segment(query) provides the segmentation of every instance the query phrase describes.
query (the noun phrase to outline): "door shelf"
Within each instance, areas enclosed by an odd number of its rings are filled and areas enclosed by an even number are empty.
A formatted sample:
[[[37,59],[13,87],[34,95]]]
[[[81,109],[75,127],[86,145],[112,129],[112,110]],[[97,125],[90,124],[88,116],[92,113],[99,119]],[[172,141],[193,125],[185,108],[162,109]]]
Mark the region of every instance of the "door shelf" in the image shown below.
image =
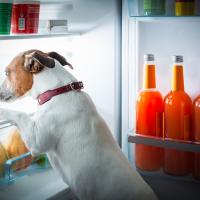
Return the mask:
[[[19,162],[28,157],[32,155],[31,154],[30,152],[27,153],[14,158],[7,160],[3,166],[3,170],[4,172],[0,177],[0,187],[3,187],[7,185],[11,184],[17,180],[18,179],[24,176],[29,175],[35,172],[41,172],[51,167],[47,158],[46,155],[42,155],[34,158],[32,159],[32,163],[27,167],[26,168],[20,167],[22,168],[18,170],[14,170],[13,167],[13,165],[17,162]]]
[[[200,180],[193,177],[192,173],[182,176],[177,176],[168,174],[161,168],[160,170],[154,171],[145,171],[140,169],[136,167],[135,162],[134,143],[140,143],[145,144],[148,143],[149,145],[149,140],[145,139],[141,139],[144,141],[140,142],[139,141],[138,139],[137,142],[135,138],[139,138],[139,136],[137,137],[131,136],[129,134],[128,140],[129,138],[128,149],[128,158],[131,164],[132,168],[138,172],[142,177],[151,187],[155,193],[158,197],[158,199],[168,200],[169,199],[185,199],[196,200],[196,197],[200,195]],[[170,194],[169,191],[169,186],[171,186],[170,189]],[[185,188],[184,190],[181,188]]]
[[[180,20],[197,20],[200,16],[200,12],[199,3],[200,2],[196,1],[195,6],[195,15],[189,16],[176,16],[175,13],[175,5],[174,1],[169,0],[165,0],[165,7],[163,13],[165,14],[155,15],[145,15],[143,0],[127,0],[128,2],[129,17],[132,19],[141,20]]]
[[[168,22],[166,21],[175,22],[200,22],[200,16],[179,16],[181,17],[173,16],[130,16],[131,21],[132,20],[144,22],[155,22],[164,21]]]
[[[137,134],[133,132],[132,133],[128,135],[128,142],[131,143],[142,144],[159,147],[166,148],[174,149],[179,150],[187,151],[188,152],[196,152],[200,153],[200,142],[187,141],[170,139],[168,138],[161,138],[150,136],[148,136]]]

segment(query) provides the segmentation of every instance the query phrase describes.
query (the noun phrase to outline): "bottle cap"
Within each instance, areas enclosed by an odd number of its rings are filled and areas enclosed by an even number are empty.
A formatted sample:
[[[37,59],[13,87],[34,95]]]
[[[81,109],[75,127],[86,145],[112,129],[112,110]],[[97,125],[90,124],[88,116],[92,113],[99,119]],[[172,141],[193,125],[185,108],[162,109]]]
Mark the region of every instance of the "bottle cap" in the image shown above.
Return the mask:
[[[144,61],[154,61],[154,55],[152,54],[145,54],[144,57]]]
[[[183,61],[183,56],[179,55],[176,55],[172,56],[172,58],[173,62],[178,63],[184,62]]]

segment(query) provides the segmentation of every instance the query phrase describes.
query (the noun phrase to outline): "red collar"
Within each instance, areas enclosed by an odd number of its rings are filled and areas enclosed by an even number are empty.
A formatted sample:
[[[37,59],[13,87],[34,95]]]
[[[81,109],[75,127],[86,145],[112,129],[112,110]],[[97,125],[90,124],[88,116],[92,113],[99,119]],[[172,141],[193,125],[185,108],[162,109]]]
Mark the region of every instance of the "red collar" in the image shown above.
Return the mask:
[[[83,83],[81,82],[73,82],[69,84],[55,89],[53,90],[49,90],[39,95],[38,95],[37,99],[40,106],[41,105],[45,103],[51,99],[53,97],[57,95],[71,91],[78,91],[82,89],[83,87]]]

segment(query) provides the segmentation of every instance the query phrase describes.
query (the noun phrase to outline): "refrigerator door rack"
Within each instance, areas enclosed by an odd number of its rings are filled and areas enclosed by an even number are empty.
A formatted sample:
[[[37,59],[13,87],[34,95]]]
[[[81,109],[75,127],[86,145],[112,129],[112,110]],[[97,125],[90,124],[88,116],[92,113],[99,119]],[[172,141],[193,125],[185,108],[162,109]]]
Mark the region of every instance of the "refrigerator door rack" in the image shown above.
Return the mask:
[[[189,187],[190,188],[192,187],[197,195],[197,196],[200,194],[199,189],[199,185],[200,181],[194,178],[192,174],[188,174],[183,176],[176,176],[165,173],[163,169],[161,168],[160,170],[154,171],[148,171],[142,170],[136,167],[135,164],[133,154],[134,154],[133,150],[134,146],[134,143],[129,143],[128,155],[131,165],[144,179],[147,183],[150,183],[151,187],[162,197],[159,190],[161,190],[164,188],[168,188],[170,184],[172,184],[175,182],[179,187],[181,183],[182,184]],[[173,197],[174,195],[181,196],[180,191],[177,191],[177,194],[171,194],[168,196]],[[156,183],[155,185],[151,183],[151,180],[154,184],[156,182],[160,183],[160,188]],[[187,189],[184,193],[184,194],[191,195],[191,194],[189,191],[187,194]],[[176,190],[174,187],[172,190]]]
[[[154,171],[148,171],[142,170],[136,167],[135,162],[135,155],[134,150],[135,144],[141,144],[151,146],[158,147],[166,149],[170,149],[188,152],[196,153],[200,153],[200,142],[187,141],[170,139],[168,138],[162,138],[150,136],[141,135],[136,133],[133,130],[128,132],[128,145],[127,149],[128,153],[128,158],[134,168],[143,176],[147,178],[150,177],[158,178],[162,178],[166,179],[170,181],[172,179],[179,181],[184,181],[188,182],[197,183],[198,186],[199,184],[199,180],[194,179],[191,174],[186,175],[184,176],[180,176],[170,175],[166,173],[163,172],[165,171],[161,168],[160,170]]]
[[[183,14],[177,14],[176,6],[176,2],[171,0],[162,0],[158,1],[146,0],[138,1],[140,0],[128,0],[129,14],[130,17],[133,18],[163,18],[163,19],[168,17],[171,18],[183,18],[187,17],[191,18],[195,17],[200,16],[200,3],[199,1],[195,1],[194,6],[193,6],[190,8],[185,7],[188,9],[192,9],[192,11],[184,12],[181,13]]]
[[[178,140],[167,138],[162,138],[150,136],[148,136],[137,134],[133,132],[130,134],[129,132],[128,137],[128,141],[129,143],[142,144],[158,147],[164,148],[168,148],[172,149],[181,150],[189,152],[196,152],[200,153],[200,142],[186,141],[182,140]]]
[[[157,86],[163,97],[168,94],[170,86],[171,69],[172,65],[171,56],[179,53],[185,56],[186,91],[194,98],[199,94],[199,84],[195,83],[199,80],[194,78],[194,74],[197,74],[199,69],[195,66],[199,63],[199,58],[196,52],[199,52],[199,49],[195,47],[199,40],[199,31],[198,27],[200,22],[199,11],[193,16],[175,16],[175,13],[165,13],[165,15],[143,15],[143,0],[125,0],[123,9],[124,19],[122,26],[123,49],[122,54],[122,127],[122,148],[129,160],[133,169],[137,170],[148,184],[152,187],[159,199],[194,199],[200,195],[199,191],[200,183],[199,179],[192,170],[182,175],[169,175],[166,170],[166,166],[162,163],[160,167],[151,172],[150,169],[144,169],[139,165],[141,160],[149,167],[153,159],[142,159],[137,155],[138,150],[135,146],[143,147],[142,145],[153,147],[164,148],[168,151],[182,151],[193,155],[198,156],[200,151],[200,143],[191,141],[185,141],[171,140],[163,137],[159,138],[136,134],[136,101],[139,93],[143,88],[144,62],[143,58],[145,54],[154,54],[156,58],[156,64],[157,68],[156,75],[158,81]],[[165,2],[176,2],[173,0],[165,0]],[[180,162],[180,166],[186,166]],[[144,151],[140,151],[140,152],[142,156]],[[196,1],[197,5],[200,1]],[[188,51],[188,46],[190,47]]]

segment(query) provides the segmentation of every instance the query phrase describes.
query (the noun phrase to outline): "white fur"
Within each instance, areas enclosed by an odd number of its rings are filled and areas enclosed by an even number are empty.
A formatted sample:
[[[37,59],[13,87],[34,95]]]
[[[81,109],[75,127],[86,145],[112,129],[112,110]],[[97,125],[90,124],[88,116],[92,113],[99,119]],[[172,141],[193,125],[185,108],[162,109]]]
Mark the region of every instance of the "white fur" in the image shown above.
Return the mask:
[[[2,118],[14,121],[20,129],[22,137],[32,154],[36,154],[47,153],[48,157],[53,168],[57,170],[64,180],[70,187],[80,200],[153,200],[157,199],[151,189],[143,180],[137,172],[132,169],[129,163],[112,137],[111,133],[105,122],[98,113],[93,103],[88,95],[84,92],[71,91],[54,97],[49,101],[39,107],[33,119],[24,113],[0,109],[0,114]],[[56,67],[52,69],[46,68],[41,72],[34,76],[34,85],[29,93],[34,99],[43,92],[65,85],[72,81],[77,80],[56,61]]]

